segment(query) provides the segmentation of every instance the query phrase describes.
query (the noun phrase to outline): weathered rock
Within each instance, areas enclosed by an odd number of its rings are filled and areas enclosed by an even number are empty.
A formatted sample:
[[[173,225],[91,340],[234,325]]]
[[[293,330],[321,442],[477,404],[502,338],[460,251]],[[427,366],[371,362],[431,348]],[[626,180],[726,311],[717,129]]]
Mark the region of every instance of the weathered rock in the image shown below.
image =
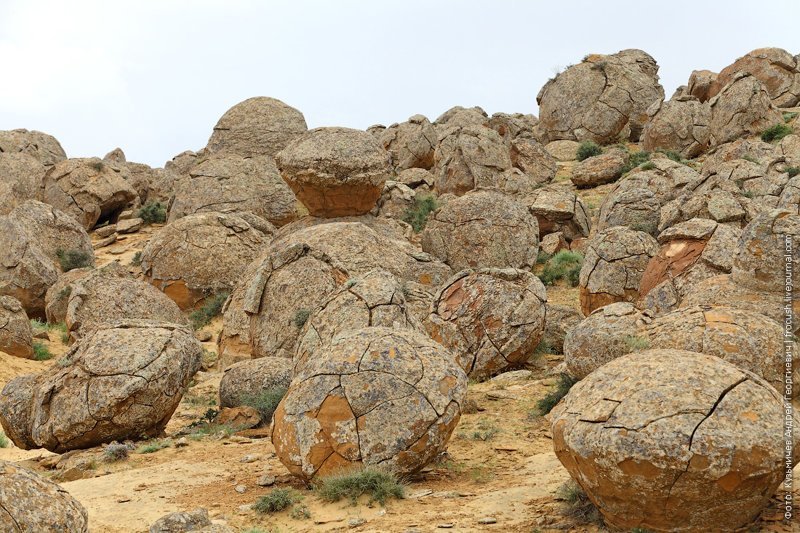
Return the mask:
[[[591,225],[589,213],[583,201],[567,187],[554,185],[542,188],[520,199],[537,219],[540,240],[549,234],[560,232],[569,243],[578,238],[589,236]]]
[[[498,112],[493,114],[485,125],[495,130],[509,145],[514,140],[518,138],[526,138],[530,139],[534,138],[538,118],[531,114],[514,113],[510,114]]]
[[[288,389],[292,376],[292,361],[286,358],[265,357],[251,360],[239,362],[225,369],[219,388],[220,407],[237,407],[246,403],[249,399],[256,398],[261,394],[268,392],[275,394]]]
[[[578,163],[573,170],[571,180],[574,185],[579,188],[590,188],[615,181],[621,177],[625,166],[626,160],[625,154],[619,150],[611,150],[611,151],[595,156],[586,159]]]
[[[658,242],[648,234],[621,226],[615,226],[599,232],[589,241],[579,279],[581,309],[586,316],[594,310],[611,303],[625,301],[632,302],[638,300],[640,280],[650,259],[658,252]]]
[[[133,218],[131,219],[121,220],[115,225],[117,233],[124,234],[133,233],[137,231],[142,228],[144,221],[140,218]]]
[[[0,396],[0,423],[17,446],[28,450],[32,444],[58,453],[95,446],[112,441],[156,436],[163,430],[180,401],[184,390],[195,373],[199,370],[202,349],[188,328],[164,322],[132,320],[99,327],[73,346],[60,363],[37,375],[18,378],[8,383]]]
[[[572,307],[564,305],[552,304],[548,303],[546,306],[546,317],[544,334],[540,342],[540,346],[547,352],[558,354],[563,354],[565,339],[568,333],[583,320],[583,316],[579,311]]]
[[[127,181],[128,168],[105,162],[97,158],[80,158],[62,161],[51,168],[46,174],[44,197],[45,202],[73,216],[88,230],[94,227],[99,222],[108,221],[115,222],[118,214],[129,205],[138,200],[138,195]]]
[[[215,126],[206,148],[210,152],[229,152],[246,157],[267,156],[273,157],[293,140],[307,131],[307,126],[302,113],[279,100],[268,97],[253,97],[238,103],[223,114]]]
[[[436,177],[435,187],[437,194],[452,193],[460,196],[473,189],[495,187],[502,174],[513,167],[509,151],[502,139],[494,130],[481,126],[450,126],[440,132],[440,141],[434,153],[434,167],[432,171]]]
[[[411,168],[399,172],[394,181],[403,184],[416,191],[416,190],[429,191],[433,189],[435,181],[433,174],[426,170],[417,168]]]
[[[232,428],[237,431],[254,428],[260,426],[264,421],[260,412],[256,408],[246,405],[234,407],[229,407],[221,408],[213,420],[214,424],[224,425]],[[245,401],[258,401],[255,397],[249,399],[245,397]]]
[[[773,104],[778,107],[792,107],[800,104],[800,66],[797,59],[785,50],[778,48],[763,48],[754,50],[739,58],[720,72],[717,79],[718,86],[722,87],[734,79],[740,71],[752,75],[763,84]]]
[[[336,336],[323,357],[312,358],[296,375],[274,415],[272,439],[278,457],[292,474],[306,480],[329,475],[343,469],[378,464],[403,476],[418,471],[444,450],[460,416],[460,406],[466,398],[467,377],[442,346],[414,330],[371,327]]]
[[[199,159],[176,181],[174,201],[170,209],[168,221],[173,222],[184,216],[200,212],[251,213],[264,219],[277,226],[281,226],[297,218],[296,201],[293,193],[281,178],[274,161],[271,157],[247,157],[226,153],[218,153]]]
[[[540,251],[551,256],[554,255],[560,251],[569,249],[569,244],[566,240],[562,232],[558,232],[554,233],[551,233],[544,236],[540,244]]]
[[[67,272],[60,274],[55,283],[52,284],[45,294],[45,312],[47,322],[52,324],[65,323],[68,304],[72,289],[72,283],[79,279],[83,278],[94,271],[92,267],[84,267],[71,270]]]
[[[187,532],[206,533],[228,533],[233,531],[226,526],[213,524],[210,520],[207,509],[199,508],[193,511],[176,512],[170,513],[160,518],[150,526],[149,533],[183,533]]]
[[[650,120],[645,124],[642,134],[642,149],[647,151],[668,150],[676,152],[685,158],[693,158],[704,152],[708,148],[710,134],[709,125],[711,121],[711,109],[708,103],[702,103],[691,95],[672,99],[665,102],[659,101],[648,109]]]
[[[16,357],[33,358],[32,332],[30,323],[26,314],[19,301],[9,296],[0,296],[0,351]]]
[[[562,140],[557,140],[549,142],[545,146],[545,150],[558,161],[567,162],[576,160],[577,156],[577,151],[580,145],[581,144],[576,141],[564,139]]]
[[[539,143],[531,137],[522,137],[513,139],[510,143],[510,154],[512,165],[532,178],[534,184],[538,186],[544,184],[552,182],[555,177],[557,169],[556,159]]]
[[[141,257],[141,267],[145,280],[151,283],[177,303],[181,309],[192,309],[209,296],[231,291],[245,269],[268,244],[274,229],[270,223],[250,214],[243,215],[206,212],[183,217],[155,232],[143,250]]]
[[[554,448],[558,458],[599,509],[610,526],[626,530],[637,527],[658,531],[685,531],[734,530],[752,521],[766,505],[783,479],[783,439],[780,430],[783,418],[782,399],[763,379],[712,356],[676,350],[650,350],[613,360],[574,386],[553,412],[552,428]]]
[[[425,321],[425,327],[431,337],[453,353],[458,363],[470,377],[477,379],[489,377],[512,366],[523,364],[532,356],[544,333],[546,313],[545,303],[547,298],[544,285],[536,276],[523,270],[491,268],[460,272],[444,284],[434,296],[431,313]]]
[[[601,206],[598,223],[597,230],[601,231],[614,226],[626,226],[632,229],[650,234],[657,237],[661,205],[655,194],[649,189],[643,188],[618,188],[607,195]]]
[[[523,269],[532,267],[538,254],[539,230],[537,220],[528,211],[525,206],[511,197],[492,190],[481,190],[472,192],[448,202],[431,214],[422,236],[422,248],[442,260],[455,270],[490,267]]]
[[[757,78],[744,72],[739,72],[731,78],[718,94],[709,101],[711,110],[710,133],[710,146],[717,146],[745,136],[759,134],[764,130],[774,125],[783,123],[782,115],[772,103],[768,92]]]
[[[438,134],[435,128],[426,117],[419,115],[414,115],[405,122],[391,125],[382,132],[380,139],[383,146],[390,154],[392,165],[398,172],[410,168],[417,168],[428,169],[432,168],[434,160],[434,150],[438,142]]]
[[[57,163],[66,159],[66,154],[58,141],[52,136],[42,132],[23,129],[10,130],[0,131],[0,152],[5,153],[25,153],[31,155],[46,167],[50,167]]]
[[[381,195],[371,213],[376,216],[386,217],[401,220],[407,211],[413,207],[416,196],[415,191],[406,185],[393,181],[387,181]]]
[[[487,126],[489,118],[488,115],[481,107],[477,106],[469,108],[465,108],[461,106],[455,106],[446,111],[435,120],[434,123],[440,131],[450,127],[483,126]]]
[[[0,530],[11,533],[20,533],[44,531],[62,531],[72,533],[89,533],[87,510],[65,490],[58,485],[31,471],[10,462],[0,461],[0,525]]]
[[[732,277],[734,282],[753,290],[783,294],[786,286],[786,250],[788,246],[791,251],[791,257],[794,264],[800,264],[800,217],[784,210],[773,210],[759,215],[744,228],[733,260]],[[800,286],[795,286],[792,292],[800,292]]]
[[[718,74],[707,70],[696,70],[691,73],[688,83],[687,92],[691,95],[695,97],[701,102],[706,102],[718,93],[721,86],[718,80]]]
[[[365,214],[373,208],[382,191],[384,183],[391,173],[390,156],[373,136],[363,131],[345,128],[317,128],[310,131],[293,141],[275,157],[282,176],[312,216],[331,217]]]
[[[42,200],[44,193],[44,177],[47,169],[34,157],[25,153],[4,153],[0,150],[0,215],[6,214],[20,204],[28,200]]]
[[[612,55],[588,55],[580,64],[569,67],[544,85],[537,96],[540,113],[538,127],[540,138],[545,142],[561,139],[582,141],[590,140],[603,144],[611,143],[621,139],[638,140],[641,130],[647,119],[646,111],[652,103],[664,97],[664,90],[658,82],[658,66],[652,57],[640,50],[624,50]]]

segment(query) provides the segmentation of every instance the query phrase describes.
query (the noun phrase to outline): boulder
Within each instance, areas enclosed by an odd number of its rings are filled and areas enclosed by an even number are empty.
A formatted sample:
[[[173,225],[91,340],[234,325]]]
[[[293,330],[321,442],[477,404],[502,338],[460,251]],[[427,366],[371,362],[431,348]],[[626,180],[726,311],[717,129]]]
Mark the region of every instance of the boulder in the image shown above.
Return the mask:
[[[206,148],[210,153],[221,152],[228,152],[246,157],[267,156],[273,157],[292,141],[307,131],[307,126],[302,113],[279,100],[268,97],[253,97],[238,103],[223,114],[215,126]]]
[[[0,296],[0,351],[16,357],[33,358],[32,332],[30,322],[20,302],[11,296]]]
[[[431,169],[434,161],[434,150],[438,142],[438,134],[435,128],[424,115],[414,115],[405,122],[398,124],[394,124],[385,129],[380,136],[380,142],[389,153],[391,157],[391,163],[397,172],[411,168]]]
[[[247,404],[254,399],[265,393],[277,395],[285,392],[288,388],[292,378],[292,361],[286,358],[265,357],[251,360],[238,362],[225,369],[219,388],[220,408],[235,407]]]
[[[19,205],[8,214],[9,218],[17,220],[22,226],[33,242],[53,261],[58,263],[63,252],[76,252],[85,257],[85,262],[94,266],[95,260],[91,239],[85,229],[72,217],[56,208],[41,202],[33,200],[29,200]]]
[[[654,237],[658,235],[659,220],[661,209],[661,204],[656,196],[650,189],[642,187],[628,187],[617,188],[608,194],[601,205],[597,228],[598,232],[616,226],[625,226],[631,229],[649,234]],[[630,181],[626,180],[620,183]]]
[[[416,191],[418,190],[427,192],[433,190],[435,182],[435,178],[433,174],[427,170],[416,168],[409,168],[398,173],[394,180],[397,183],[403,184]]]
[[[721,86],[718,81],[718,74],[707,70],[696,70],[692,72],[688,81],[687,91],[690,95],[695,97],[701,102],[706,102],[718,93]]]
[[[200,366],[202,347],[188,328],[164,322],[131,320],[100,327],[75,344],[59,363],[38,375],[17,377],[6,385],[0,398],[0,422],[9,437],[21,448],[42,447],[57,453],[96,446],[113,441],[154,437],[162,432],[181,399],[184,391]]]
[[[555,178],[557,168],[556,159],[541,144],[531,137],[520,137],[513,139],[510,143],[510,154],[512,165],[531,178],[534,186],[539,186],[552,182]]]
[[[540,349],[543,353],[564,354],[564,346],[566,337],[572,329],[580,323],[584,318],[581,312],[570,306],[548,303],[546,306],[546,316],[544,333],[540,342]]]
[[[553,185],[544,187],[520,199],[537,219],[540,240],[551,233],[562,233],[567,242],[571,242],[576,239],[589,236],[591,227],[591,218],[588,210],[582,199],[569,189],[559,185]]]
[[[434,124],[441,131],[449,127],[486,126],[489,120],[488,114],[480,107],[476,106],[469,108],[465,108],[461,106],[455,106],[446,111],[435,120]]]
[[[0,151],[0,215],[6,214],[20,204],[28,200],[42,200],[44,193],[44,178],[47,168],[34,157],[24,152],[4,153]]]
[[[595,504],[609,526],[621,529],[642,528],[655,531],[733,531],[751,522],[766,507],[784,477],[782,432],[783,406],[781,396],[761,378],[713,356],[677,350],[650,350],[617,358],[575,385],[553,412],[552,431],[556,456]]]
[[[493,114],[485,125],[495,130],[503,138],[506,143],[510,145],[513,140],[520,138],[534,139],[538,118],[531,114],[515,113],[511,114],[499,112]]]
[[[450,126],[440,130],[440,141],[435,150],[433,173],[436,177],[435,191],[439,194],[451,193],[460,196],[473,189],[495,187],[502,174],[512,168],[512,163],[509,150],[498,133],[487,127],[476,125],[466,126]]]
[[[275,157],[282,176],[312,216],[331,217],[366,214],[373,208],[382,191],[384,183],[391,173],[390,156],[371,134],[359,130],[329,127],[313,129],[290,143]]]
[[[732,276],[733,281],[749,289],[783,295],[786,287],[786,267],[787,247],[791,250],[789,255],[795,265],[800,264],[800,216],[792,214],[788,211],[778,209],[760,214],[744,228],[733,259]],[[792,292],[800,292],[800,286],[794,286]]]
[[[55,282],[47,290],[44,298],[46,321],[51,324],[64,323],[66,318],[68,304],[72,289],[72,284],[76,281],[87,276],[94,271],[94,267],[83,267],[70,270],[60,274]],[[125,275],[120,269],[119,271],[121,276]]]
[[[209,517],[208,510],[201,508],[192,511],[174,512],[166,515],[160,518],[150,526],[149,533],[184,533],[188,532],[203,533],[234,533],[228,526],[213,523]]]
[[[31,155],[47,168],[51,167],[57,163],[66,159],[66,154],[58,141],[52,136],[42,132],[23,129],[10,130],[0,131],[0,153],[25,153]]]
[[[568,162],[575,161],[577,157],[577,151],[581,144],[576,141],[564,139],[562,140],[556,140],[545,144],[545,150],[558,161],[563,162]]]
[[[416,195],[415,191],[406,185],[395,181],[387,181],[381,195],[371,213],[375,216],[385,217],[402,220],[408,211],[413,208],[415,201]]]
[[[381,327],[368,327],[335,337],[323,356],[311,359],[295,376],[286,395],[275,412],[272,430],[272,440],[278,457],[292,474],[307,481],[361,465],[380,465],[402,476],[417,472],[444,450],[460,416],[461,406],[466,399],[467,377],[447,351],[422,333],[409,329],[389,329]]]
[[[461,271],[441,286],[434,297],[431,312],[425,322],[425,327],[429,335],[452,353],[459,365],[472,379],[484,379],[516,365],[522,365],[532,356],[544,333],[546,313],[546,293],[544,285],[535,275],[523,270],[487,268]]]
[[[626,163],[626,155],[620,150],[612,150],[605,153],[595,156],[590,157],[580,162],[574,167],[572,175],[570,179],[577,188],[591,188],[608,183],[614,182],[621,177]]]
[[[763,48],[754,50],[739,58],[732,64],[724,68],[719,74],[717,79],[718,87],[722,87],[733,80],[738,73],[742,72],[751,75],[760,81],[766,90],[773,104],[778,107],[792,107],[800,104],[800,67],[798,59],[785,50],[778,48]]]
[[[538,253],[539,231],[537,220],[528,211],[524,205],[510,196],[491,190],[477,190],[450,201],[431,214],[422,236],[422,248],[443,261],[455,270],[490,267],[527,269],[534,265]]]
[[[720,92],[709,101],[711,110],[710,133],[710,146],[714,147],[746,136],[759,134],[766,129],[777,124],[783,124],[782,114],[772,103],[768,92],[757,78],[744,72],[739,72],[730,79],[723,87]]]
[[[645,124],[642,134],[642,149],[648,151],[665,150],[677,152],[684,158],[691,159],[706,151],[709,144],[711,113],[710,105],[692,96],[682,96],[665,102],[659,101],[653,104],[648,110],[650,120]]]

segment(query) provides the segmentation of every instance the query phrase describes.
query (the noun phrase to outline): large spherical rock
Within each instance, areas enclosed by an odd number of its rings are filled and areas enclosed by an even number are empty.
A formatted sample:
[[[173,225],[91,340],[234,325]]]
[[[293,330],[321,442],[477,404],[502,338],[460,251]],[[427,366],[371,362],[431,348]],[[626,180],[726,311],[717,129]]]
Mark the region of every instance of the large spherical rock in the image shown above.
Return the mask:
[[[733,262],[732,277],[736,283],[754,290],[776,293],[781,293],[785,290],[786,268],[787,240],[789,243],[790,255],[795,266],[800,264],[800,217],[784,210],[772,210],[758,216],[744,228]],[[800,291],[800,286],[795,286],[794,292]]]
[[[620,226],[615,226],[599,232],[589,241],[579,279],[581,308],[586,316],[596,309],[611,303],[623,301],[636,301],[639,296],[640,281],[650,259],[655,256],[659,249],[657,241],[649,234]]]
[[[28,200],[42,200],[44,192],[44,177],[47,169],[34,157],[25,153],[6,153],[0,152],[0,215],[8,213],[18,205]]]
[[[508,367],[525,363],[532,354],[544,334],[546,311],[546,291],[541,281],[530,272],[512,269],[480,269],[473,271],[462,271],[445,283],[434,296],[431,313],[425,321],[425,327],[431,337],[452,352],[459,364],[469,376],[478,379],[487,377],[502,371]]]
[[[90,265],[94,265],[95,258],[91,240],[86,230],[71,216],[47,204],[34,200],[30,200],[19,205],[8,214],[9,218],[15,219],[21,223],[28,234],[50,259],[58,263],[60,252],[78,252],[86,257],[86,262]]]
[[[589,236],[591,227],[591,219],[587,208],[582,199],[567,188],[553,185],[553,186],[544,187],[520,199],[537,219],[540,239],[549,234],[561,232],[567,241]]]
[[[0,396],[0,423],[18,447],[28,449],[32,444],[58,453],[95,446],[112,441],[156,436],[164,429],[194,374],[199,370],[202,348],[188,328],[163,322],[145,321],[126,321],[98,328],[75,345],[64,357],[61,363],[35,376],[24,376],[8,383]]]
[[[256,398],[267,391],[276,392],[288,389],[292,376],[292,362],[285,358],[265,357],[246,361],[242,361],[226,368],[219,387],[220,407],[235,407],[245,404],[249,399]]]
[[[647,151],[666,150],[675,151],[685,158],[693,158],[704,152],[708,148],[710,134],[709,127],[711,119],[711,109],[709,104],[703,103],[691,96],[683,96],[664,102],[659,101],[648,110],[651,119],[645,124],[642,134],[642,148]]]
[[[42,531],[62,531],[72,533],[89,533],[87,510],[65,490],[58,485],[31,471],[10,462],[0,460],[0,530],[12,533],[20,533]]]
[[[0,152],[5,153],[25,153],[31,155],[46,167],[50,167],[57,163],[66,159],[66,154],[58,141],[52,136],[42,132],[22,129],[0,131]]]
[[[504,172],[513,168],[509,150],[503,140],[494,130],[481,126],[469,126],[461,127],[453,126],[445,129],[440,133],[440,141],[434,153],[434,167],[432,171],[436,177],[435,189],[438,194],[452,193],[459,195],[480,187],[487,188],[494,187]]]
[[[45,180],[44,201],[75,217],[87,230],[93,228],[97,222],[110,221],[114,222],[121,211],[138,199],[138,195],[133,187],[127,181],[128,168],[103,161],[97,158],[66,160],[58,163],[48,171]]]
[[[538,127],[543,142],[565,139],[582,141],[589,140],[604,144],[614,142],[621,137],[637,140],[647,117],[646,111],[651,104],[664,97],[664,90],[658,82],[658,67],[654,58],[639,50],[624,50],[612,55],[588,55],[580,64],[571,66],[544,85],[537,96],[540,113]]]
[[[398,172],[410,168],[430,169],[434,162],[434,150],[438,143],[438,134],[435,128],[426,117],[419,115],[414,115],[405,122],[391,125],[382,132],[380,140],[385,149],[390,153],[392,165]]]
[[[286,395],[274,414],[272,440],[278,457],[291,473],[306,480],[328,475],[363,464],[380,465],[403,475],[418,471],[444,450],[460,416],[460,407],[466,397],[467,378],[452,356],[440,345],[415,330],[370,327],[336,337],[323,356],[309,361],[295,376]]]
[[[757,78],[744,72],[739,72],[721,89],[720,93],[709,101],[711,109],[710,134],[710,145],[714,147],[741,137],[758,134],[771,126],[783,123],[782,114],[772,103],[768,92]]]
[[[4,352],[10,355],[25,358],[33,358],[32,332],[29,320],[19,301],[9,296],[0,296],[0,351]]]
[[[450,201],[430,215],[427,225],[422,234],[422,249],[436,256],[456,270],[488,267],[525,269],[532,267],[538,254],[539,230],[536,218],[528,212],[525,206],[511,197],[492,190],[482,190],[472,192]]]
[[[271,157],[244,157],[236,154],[220,153],[198,159],[175,183],[175,196],[169,214],[169,222],[173,222],[184,216],[201,212],[251,213],[267,220],[279,227],[297,218],[296,201],[293,193],[281,178],[274,161]]]
[[[717,82],[719,87],[723,86],[731,81],[738,72],[745,72],[752,75],[760,81],[765,87],[773,104],[778,107],[792,107],[800,103],[800,65],[798,65],[798,59],[785,50],[778,48],[761,48],[750,52],[722,70],[717,77]]]
[[[224,151],[248,157],[265,155],[274,156],[294,139],[307,131],[307,126],[302,113],[279,100],[268,97],[253,97],[237,104],[228,110],[218,121],[208,142],[207,148],[211,153]]]
[[[267,222],[252,215],[243,217],[236,215],[209,212],[191,215],[179,219],[154,233],[141,254],[141,266],[145,279],[174,300],[182,310],[194,307],[211,295],[231,291],[246,267],[268,244],[274,228]],[[257,225],[251,225],[246,218]]]
[[[294,140],[276,156],[278,166],[284,179],[313,216],[331,217],[366,214],[373,208],[382,191],[384,183],[391,173],[390,156],[371,134],[360,130],[330,127],[314,129]]]
[[[626,530],[636,527],[659,531],[732,531],[752,521],[768,503],[783,478],[783,410],[781,396],[762,379],[712,356],[675,350],[650,350],[613,360],[574,386],[553,412],[552,428],[555,454],[601,512],[609,525]]]

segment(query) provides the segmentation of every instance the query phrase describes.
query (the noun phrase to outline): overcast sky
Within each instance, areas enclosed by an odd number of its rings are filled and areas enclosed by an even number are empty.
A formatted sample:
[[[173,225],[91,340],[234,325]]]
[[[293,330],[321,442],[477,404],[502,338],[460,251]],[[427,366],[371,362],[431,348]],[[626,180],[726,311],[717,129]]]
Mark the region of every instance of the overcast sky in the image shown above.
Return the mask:
[[[535,98],[541,86],[558,70],[590,53],[612,53],[625,48],[641,48],[656,58],[667,96],[687,80],[692,69],[719,70],[753,48],[775,46],[800,54],[799,0],[755,2],[751,0],[700,1],[483,0],[295,0],[287,1],[223,0],[0,0],[0,129],[34,128],[57,136],[70,157],[99,156],[120,145],[130,160],[160,166],[182,150],[203,148],[217,119],[233,104],[255,95],[275,96],[303,112],[310,127],[337,125],[364,128],[376,123],[392,124],[420,112],[432,120],[453,105],[480,105],[487,111],[538,113]]]

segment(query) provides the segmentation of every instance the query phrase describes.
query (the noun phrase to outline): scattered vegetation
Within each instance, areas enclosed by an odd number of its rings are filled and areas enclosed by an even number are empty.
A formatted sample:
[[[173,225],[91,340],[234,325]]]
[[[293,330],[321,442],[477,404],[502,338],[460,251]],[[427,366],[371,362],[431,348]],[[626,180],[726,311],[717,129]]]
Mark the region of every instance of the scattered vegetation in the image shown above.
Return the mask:
[[[543,272],[538,276],[545,285],[552,285],[558,280],[565,280],[573,287],[578,286],[579,276],[583,261],[583,257],[580,253],[572,251],[562,250],[546,261]]]
[[[310,316],[310,310],[303,308],[296,310],[293,320],[294,325],[299,329],[303,327],[307,321]]]
[[[293,507],[290,512],[290,517],[296,520],[311,519],[311,512],[305,504],[298,504]]]
[[[650,348],[650,343],[647,338],[633,335],[627,335],[624,340],[625,343],[631,351],[637,351],[644,350]]]
[[[262,390],[257,394],[251,395],[244,395],[240,396],[239,400],[242,404],[253,408],[257,410],[261,416],[263,423],[268,423],[272,418],[274,412],[281,400],[287,392],[287,388],[277,387],[275,388],[269,388]]]
[[[167,214],[166,207],[159,202],[148,202],[137,211],[137,217],[142,219],[145,225],[149,225],[155,223],[162,223],[166,222]]]
[[[278,488],[273,490],[268,494],[260,498],[253,506],[254,510],[263,514],[273,514],[287,509],[299,501],[299,497],[293,490],[282,488]]]
[[[536,347],[534,351],[534,355],[553,354],[557,354],[556,348],[550,342],[543,338]]]
[[[10,442],[2,430],[0,430],[0,448],[5,448],[9,447]]]
[[[485,420],[480,420],[477,425],[477,429],[473,431],[470,437],[473,440],[488,441],[493,439],[501,431],[497,427],[490,423]]]
[[[788,123],[789,122],[793,119],[798,116],[798,112],[785,112],[782,114],[784,121],[784,122]]]
[[[760,164],[758,160],[753,156],[749,154],[745,154],[740,158],[755,164]]]
[[[789,166],[786,170],[790,178],[791,178],[799,174],[800,174],[800,167],[794,166],[790,167]]]
[[[93,256],[91,253],[83,250],[73,249],[66,250],[62,249],[58,249],[56,253],[62,272],[67,272],[74,269],[92,266]]]
[[[31,325],[34,335],[43,331],[48,333],[55,332],[59,333],[60,340],[64,344],[68,344],[69,340],[69,334],[67,331],[66,325],[62,322],[50,324],[50,323],[43,322],[37,319],[31,319]]]
[[[598,510],[588,497],[581,487],[573,480],[569,480],[560,487],[555,496],[566,503],[567,507],[567,515],[583,524],[594,523],[601,523],[601,516]]]
[[[545,264],[547,261],[551,259],[552,255],[540,250],[537,256],[536,260],[536,264]]]
[[[101,160],[97,160],[90,163],[91,168],[98,172],[102,172],[105,166],[103,161]]]
[[[147,444],[140,446],[136,451],[137,453],[142,454],[147,454],[154,453],[163,449],[170,447],[171,444],[169,440],[161,440],[159,441],[153,441]]]
[[[582,161],[590,157],[596,156],[601,154],[602,150],[600,146],[595,143],[591,141],[583,141],[579,146],[576,152],[576,158],[578,161]]]
[[[429,214],[437,209],[438,205],[435,195],[420,195],[415,197],[414,204],[402,214],[402,220],[412,226],[414,232],[419,233],[425,228]]]
[[[142,261],[142,251],[137,251],[131,260],[131,265],[136,266],[140,266]]]
[[[43,361],[51,359],[53,356],[48,347],[44,343],[37,341],[33,342],[34,358],[37,361]]]
[[[671,150],[659,150],[659,152],[663,154],[668,158],[673,161],[684,164],[686,163],[686,161],[679,152]]]
[[[370,496],[370,502],[377,502],[383,506],[388,498],[404,499],[405,495],[405,487],[394,474],[374,467],[369,467],[355,471],[322,478],[314,488],[324,501],[333,502],[348,498],[354,506],[359,497],[366,494]]]
[[[765,130],[761,135],[761,139],[766,142],[774,142],[779,141],[788,135],[790,135],[793,131],[791,127],[785,124],[777,124]]]
[[[561,373],[558,379],[555,389],[547,394],[545,397],[537,401],[536,408],[536,414],[543,416],[549,413],[569,391],[578,380],[565,373]]]
[[[624,167],[623,168],[623,174],[630,172],[633,169],[645,163],[649,162],[651,156],[650,152],[644,151],[629,153]]]
[[[640,166],[641,170],[645,171],[652,170],[656,168],[654,164],[650,161],[649,161]]]
[[[193,328],[197,330],[209,324],[215,316],[220,315],[223,306],[229,295],[229,292],[219,292],[205,299],[202,306],[188,315]]]
[[[106,462],[115,462],[127,459],[131,450],[130,445],[113,442],[106,446],[103,452],[103,457]]]

